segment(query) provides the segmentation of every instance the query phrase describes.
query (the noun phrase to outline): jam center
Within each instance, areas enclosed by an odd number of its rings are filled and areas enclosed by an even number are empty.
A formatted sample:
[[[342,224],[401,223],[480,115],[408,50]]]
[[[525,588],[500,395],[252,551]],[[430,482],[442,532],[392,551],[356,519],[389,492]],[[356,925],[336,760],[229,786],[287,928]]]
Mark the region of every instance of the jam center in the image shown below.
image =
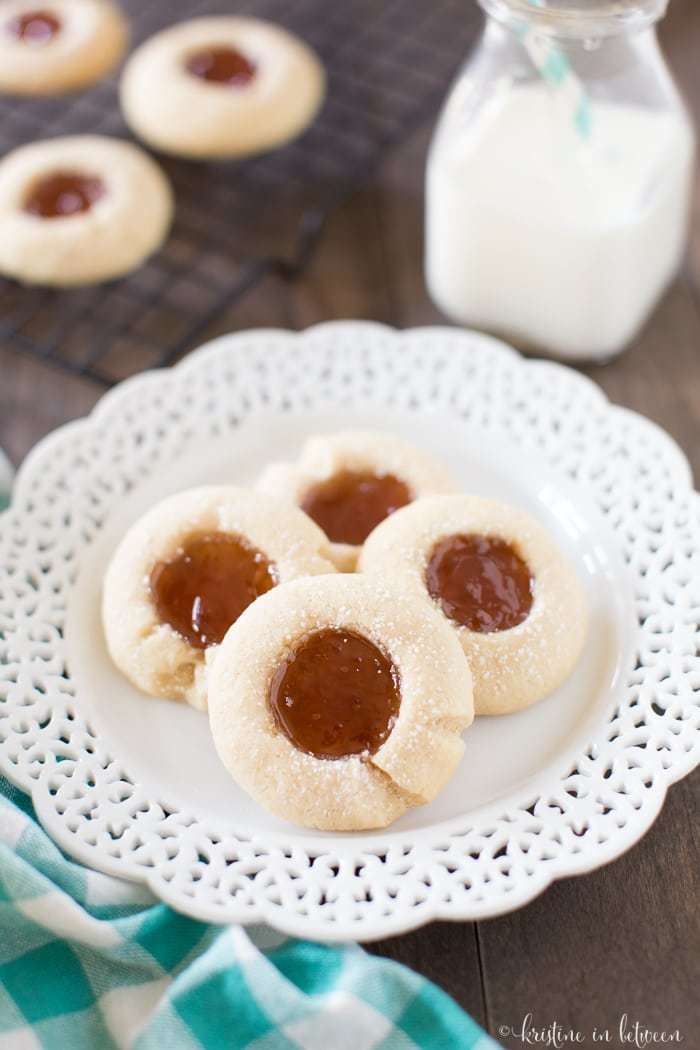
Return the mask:
[[[191,537],[172,561],[158,563],[153,569],[150,579],[151,592],[160,620],[169,624],[194,647],[203,649],[221,642],[228,629],[255,599],[272,588],[277,583],[275,568],[262,553],[240,538],[221,533],[214,533]]]
[[[59,218],[71,216],[89,211],[93,204],[105,195],[105,186],[101,179],[93,176],[87,176],[75,173],[56,173],[40,180],[32,188],[24,203],[24,211],[43,218]]]
[[[506,630],[515,627],[527,618],[533,604],[533,580],[526,563],[507,542],[497,537],[478,535],[454,535],[438,543],[433,550],[427,567],[426,580],[429,593],[439,603],[447,616],[474,632],[488,633]]]
[[[412,495],[407,485],[392,474],[376,475],[370,472],[358,472],[345,470],[309,489],[301,502],[302,509],[321,527],[332,542],[361,545],[375,527],[395,511],[412,501]]]
[[[11,35],[24,42],[34,45],[43,45],[48,43],[61,31],[61,20],[49,11],[38,10],[16,16],[7,25],[7,30]]]
[[[200,79],[219,84],[235,86],[242,86],[247,84],[255,77],[256,67],[242,53],[231,47],[213,47],[200,50],[190,56],[186,63],[187,71]]]
[[[328,628],[310,635],[278,669],[271,683],[269,702],[276,724],[297,749],[321,759],[338,759],[359,754],[374,754],[390,735],[399,712],[400,702],[399,676],[388,657],[370,641],[356,633]]]

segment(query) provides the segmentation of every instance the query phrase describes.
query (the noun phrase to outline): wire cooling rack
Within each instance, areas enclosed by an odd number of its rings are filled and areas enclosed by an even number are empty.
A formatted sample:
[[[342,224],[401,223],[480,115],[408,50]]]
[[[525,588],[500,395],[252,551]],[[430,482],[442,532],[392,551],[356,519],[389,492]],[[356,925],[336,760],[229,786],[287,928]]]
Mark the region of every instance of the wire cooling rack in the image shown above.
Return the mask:
[[[300,34],[320,53],[328,73],[328,98],[317,121],[300,139],[279,151],[239,163],[199,163],[160,158],[174,184],[177,202],[175,225],[165,248],[134,275],[99,287],[66,291],[29,288],[0,280],[0,337],[5,345],[106,385],[138,371],[170,363],[194,346],[203,333],[271,271],[293,280],[309,261],[329,213],[369,176],[387,150],[433,116],[455,70],[476,33],[480,17],[472,0],[260,0],[227,5],[227,11],[269,18]],[[0,98],[0,149],[4,152],[23,143],[60,134],[91,133],[128,136],[117,102],[117,76],[79,95],[49,100]],[[168,23],[222,9],[220,5],[183,0],[124,0],[137,43]]]

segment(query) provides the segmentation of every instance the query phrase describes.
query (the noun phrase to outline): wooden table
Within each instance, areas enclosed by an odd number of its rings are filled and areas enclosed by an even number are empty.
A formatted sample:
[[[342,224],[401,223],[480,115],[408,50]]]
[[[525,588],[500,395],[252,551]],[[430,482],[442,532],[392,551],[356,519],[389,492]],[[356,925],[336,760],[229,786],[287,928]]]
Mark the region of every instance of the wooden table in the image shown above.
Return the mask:
[[[481,923],[435,923],[414,933],[372,945],[372,950],[405,963],[436,981],[498,1038],[499,1026],[518,1027],[529,1013],[535,1025],[578,1030],[592,1046],[592,1028],[611,1029],[611,1046],[631,1046],[617,1037],[621,1014],[653,1031],[681,1031],[686,1050],[700,1048],[700,995],[697,984],[700,955],[700,843],[697,834],[700,770],[672,788],[654,828],[627,856],[590,875],[557,883],[533,903],[511,915]],[[422,171],[428,129],[392,156],[372,184],[356,194],[332,220],[310,271],[294,286],[270,278],[208,334],[265,324],[296,328],[332,318],[371,318],[401,327],[443,321],[426,296],[422,274]],[[617,402],[650,416],[678,440],[700,475],[700,216],[696,214],[687,264],[635,345],[614,364],[584,369]],[[36,440],[56,426],[88,411],[103,392],[89,381],[65,376],[0,346],[0,443],[18,463]],[[673,0],[662,35],[673,66],[700,123],[700,1]],[[525,1045],[519,1038],[501,1038],[504,1045],[515,1048]],[[695,209],[700,210],[700,180]]]

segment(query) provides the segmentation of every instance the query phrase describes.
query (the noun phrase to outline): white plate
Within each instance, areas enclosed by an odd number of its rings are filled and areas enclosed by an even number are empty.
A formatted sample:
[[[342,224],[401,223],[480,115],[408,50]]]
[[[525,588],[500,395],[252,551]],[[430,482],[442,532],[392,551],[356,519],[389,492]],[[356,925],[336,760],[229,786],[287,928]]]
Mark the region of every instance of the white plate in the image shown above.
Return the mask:
[[[347,322],[317,327],[301,334],[261,331],[226,337],[199,351],[175,370],[136,377],[106,396],[90,418],[64,428],[37,447],[19,474],[12,509],[0,521],[0,565],[5,575],[0,600],[0,763],[6,775],[31,792],[41,820],[63,847],[91,866],[148,882],[154,892],[184,912],[213,921],[266,921],[286,931],[321,939],[372,939],[437,918],[474,918],[497,914],[527,902],[555,877],[587,870],[620,854],[650,826],[669,784],[698,762],[700,665],[694,638],[700,613],[698,503],[684,458],[667,436],[642,418],[609,405],[594,385],[560,365],[525,361],[501,344],[478,335],[436,328],[396,333],[377,325]],[[480,719],[467,734],[465,760],[438,800],[411,812],[386,831],[349,835],[311,833],[270,816],[239,790],[217,761],[205,715],[165,701],[145,700],[114,670],[106,654],[98,619],[102,572],[125,527],[153,503],[173,491],[211,481],[249,482],[269,460],[292,457],[308,433],[366,425],[400,434],[446,460],[468,489],[524,506],[539,517],[569,554],[588,589],[593,627],[575,675],[554,695],[528,711],[501,719]]]

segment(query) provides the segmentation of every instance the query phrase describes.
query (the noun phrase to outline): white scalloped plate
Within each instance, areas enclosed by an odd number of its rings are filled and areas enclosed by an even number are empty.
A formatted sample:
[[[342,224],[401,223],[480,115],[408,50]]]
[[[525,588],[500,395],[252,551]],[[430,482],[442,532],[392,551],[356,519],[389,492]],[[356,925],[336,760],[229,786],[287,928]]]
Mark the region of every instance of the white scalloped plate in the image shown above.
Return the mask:
[[[696,640],[700,610],[700,504],[684,457],[670,439],[649,421],[609,404],[592,382],[553,363],[525,361],[501,343],[477,334],[436,327],[400,333],[373,324],[339,321],[298,334],[260,330],[218,339],[172,370],[135,377],[106,396],[89,419],[62,428],[35,448],[19,474],[11,508],[0,520],[0,767],[32,796],[42,823],[65,849],[90,866],[146,882],[158,896],[190,915],[217,922],[264,920],[283,931],[324,940],[367,940],[403,931],[436,917],[474,919],[502,913],[528,901],[557,877],[584,872],[619,855],[647,830],[662,804],[667,786],[697,764],[700,721],[700,660]],[[169,702],[143,699],[113,670],[104,650],[98,614],[101,573],[124,528],[157,499],[175,490],[210,481],[248,482],[268,460],[291,457],[308,433],[358,425],[392,430],[442,456],[470,489],[523,505],[539,517],[567,551],[588,589],[593,629],[575,675],[555,695],[526,712],[500,719],[481,719],[467,732],[465,760],[436,802],[411,812],[386,831],[353,835],[311,833],[271,817],[236,788],[217,761],[204,715]]]

